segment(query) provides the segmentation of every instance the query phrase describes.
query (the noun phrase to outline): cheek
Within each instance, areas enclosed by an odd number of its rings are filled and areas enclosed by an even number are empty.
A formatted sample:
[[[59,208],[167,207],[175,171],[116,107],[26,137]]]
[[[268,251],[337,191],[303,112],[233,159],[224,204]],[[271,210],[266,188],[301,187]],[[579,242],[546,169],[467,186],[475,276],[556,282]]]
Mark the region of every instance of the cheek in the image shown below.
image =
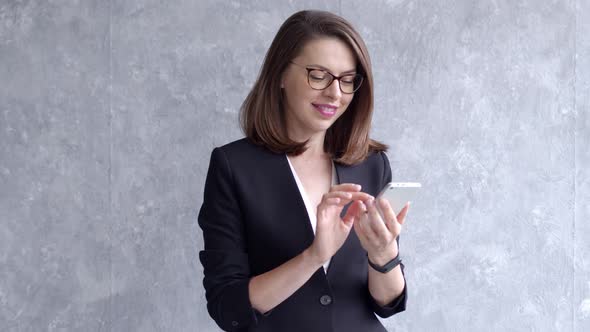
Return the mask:
[[[296,104],[306,103],[314,97],[314,91],[308,91],[310,90],[307,85],[307,83],[301,84],[301,82],[290,82],[290,84],[286,85],[284,92],[287,97],[291,103]]]
[[[346,107],[344,108],[347,108],[351,102],[353,98],[353,96],[346,96],[341,99],[342,101],[342,105]]]

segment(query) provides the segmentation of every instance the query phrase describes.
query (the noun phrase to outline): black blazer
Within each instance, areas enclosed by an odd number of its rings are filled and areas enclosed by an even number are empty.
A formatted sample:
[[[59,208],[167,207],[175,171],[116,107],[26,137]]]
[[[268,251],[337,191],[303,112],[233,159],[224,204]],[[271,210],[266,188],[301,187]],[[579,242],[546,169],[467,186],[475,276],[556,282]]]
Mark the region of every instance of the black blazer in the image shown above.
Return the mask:
[[[405,287],[402,294],[389,305],[385,307],[378,306],[368,291],[368,267],[366,254],[353,229],[342,247],[332,258],[327,274],[320,267],[305,284],[286,300],[264,315],[253,309],[249,301],[248,286],[250,278],[268,271],[296,256],[313,243],[314,235],[305,206],[285,155],[273,153],[268,149],[252,144],[245,138],[213,150],[205,185],[203,204],[198,219],[204,238],[204,250],[200,252],[200,259],[204,269],[204,284],[209,314],[224,331],[271,331],[275,332],[350,331],[359,332],[386,331],[375,315],[388,317],[405,309],[407,292]],[[389,161],[384,153],[373,153],[362,163],[352,166],[335,163],[338,183],[361,183],[363,191],[375,196],[384,185],[392,179]]]

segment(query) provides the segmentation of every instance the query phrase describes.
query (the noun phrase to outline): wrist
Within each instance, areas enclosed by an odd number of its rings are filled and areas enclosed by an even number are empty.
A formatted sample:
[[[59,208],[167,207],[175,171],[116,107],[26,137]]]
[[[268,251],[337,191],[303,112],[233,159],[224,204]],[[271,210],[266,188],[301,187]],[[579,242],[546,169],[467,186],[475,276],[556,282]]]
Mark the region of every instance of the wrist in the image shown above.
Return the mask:
[[[391,248],[387,249],[380,252],[374,253],[367,253],[368,259],[373,263],[377,265],[384,265],[399,255],[399,250],[397,246],[397,244],[396,244]]]
[[[302,258],[306,265],[311,267],[315,270],[322,266],[323,266],[324,262],[322,261],[320,257],[315,254],[314,253],[312,247],[310,246],[309,248],[305,249],[302,253]]]

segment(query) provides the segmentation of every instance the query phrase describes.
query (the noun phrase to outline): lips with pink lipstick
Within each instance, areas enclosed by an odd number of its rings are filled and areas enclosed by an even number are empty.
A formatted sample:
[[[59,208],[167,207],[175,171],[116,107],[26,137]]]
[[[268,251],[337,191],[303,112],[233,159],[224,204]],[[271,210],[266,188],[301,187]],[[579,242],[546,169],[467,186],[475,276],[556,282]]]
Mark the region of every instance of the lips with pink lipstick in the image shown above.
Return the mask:
[[[326,104],[318,104],[312,103],[312,104],[316,110],[317,111],[323,116],[327,118],[329,118],[335,115],[337,110],[337,107],[332,105]]]

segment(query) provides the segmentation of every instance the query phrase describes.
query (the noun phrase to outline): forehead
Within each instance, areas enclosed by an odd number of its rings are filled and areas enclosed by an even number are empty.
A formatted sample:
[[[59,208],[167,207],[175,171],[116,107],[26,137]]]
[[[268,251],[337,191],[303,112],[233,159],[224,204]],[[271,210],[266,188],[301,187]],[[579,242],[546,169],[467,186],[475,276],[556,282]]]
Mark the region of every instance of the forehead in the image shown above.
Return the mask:
[[[347,71],[354,70],[356,66],[356,59],[355,55],[348,45],[339,39],[331,37],[324,37],[311,40],[305,44],[300,55],[294,58],[305,65],[311,65],[313,64],[322,66],[336,74]]]

